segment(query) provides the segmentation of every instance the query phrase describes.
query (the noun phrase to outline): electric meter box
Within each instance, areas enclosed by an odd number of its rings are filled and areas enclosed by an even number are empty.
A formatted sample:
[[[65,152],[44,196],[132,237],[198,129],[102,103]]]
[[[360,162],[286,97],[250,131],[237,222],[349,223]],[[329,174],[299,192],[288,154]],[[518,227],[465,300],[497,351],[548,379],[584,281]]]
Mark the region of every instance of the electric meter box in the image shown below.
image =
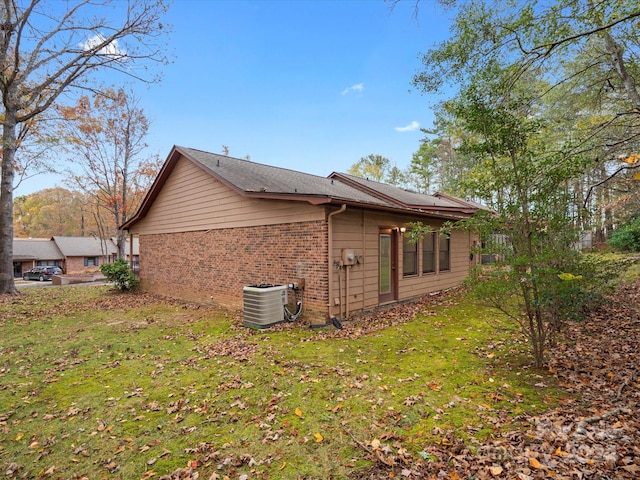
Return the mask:
[[[342,252],[342,261],[343,265],[354,265],[356,264],[358,259],[356,254],[354,250],[352,249],[343,249]]]

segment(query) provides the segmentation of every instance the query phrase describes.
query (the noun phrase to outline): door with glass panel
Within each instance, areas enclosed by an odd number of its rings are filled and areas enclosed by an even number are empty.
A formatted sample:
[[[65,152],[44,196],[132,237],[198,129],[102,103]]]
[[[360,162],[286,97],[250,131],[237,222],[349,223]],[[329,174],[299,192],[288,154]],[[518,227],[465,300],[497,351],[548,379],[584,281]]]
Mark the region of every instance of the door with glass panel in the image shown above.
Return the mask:
[[[379,233],[379,303],[386,303],[397,299],[397,289],[396,285],[397,275],[397,269],[396,265],[397,259],[397,242],[396,233],[391,229],[382,229]]]

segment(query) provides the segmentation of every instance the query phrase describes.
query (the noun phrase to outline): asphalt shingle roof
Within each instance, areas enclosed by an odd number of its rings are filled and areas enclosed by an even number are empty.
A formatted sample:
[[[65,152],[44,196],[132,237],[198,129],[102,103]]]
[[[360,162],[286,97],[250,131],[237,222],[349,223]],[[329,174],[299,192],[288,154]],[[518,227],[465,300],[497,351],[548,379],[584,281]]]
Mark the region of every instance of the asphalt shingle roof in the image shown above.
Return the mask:
[[[252,162],[184,147],[177,147],[179,151],[200,164],[217,176],[222,178],[230,185],[246,193],[270,193],[296,196],[300,195],[307,196],[328,197],[384,206],[391,206],[392,204],[337,180],[296,171]]]
[[[387,184],[343,173],[333,174],[339,177],[343,177],[362,186],[367,189],[373,190],[385,196],[393,198],[404,205],[416,207],[457,208],[461,208],[461,204],[452,202],[445,199],[434,196],[400,188]]]
[[[117,249],[110,239],[104,240],[93,237],[78,237],[54,236],[53,239],[65,257],[74,256],[97,256],[108,255],[117,252]]]
[[[54,242],[49,239],[31,239],[15,238],[13,241],[13,256],[14,260],[61,260],[65,257],[63,255]]]
[[[456,217],[473,213],[477,208],[468,202],[450,197],[438,197],[405,190],[378,182],[373,182],[349,175],[334,173],[327,178],[283,168],[266,165],[186,147],[174,146],[160,173],[136,214],[123,225],[123,229],[128,229],[145,216],[179,159],[186,158],[242,195],[258,198],[281,199],[303,201],[318,205],[325,204],[349,204],[374,209],[397,212],[402,211],[433,216]]]

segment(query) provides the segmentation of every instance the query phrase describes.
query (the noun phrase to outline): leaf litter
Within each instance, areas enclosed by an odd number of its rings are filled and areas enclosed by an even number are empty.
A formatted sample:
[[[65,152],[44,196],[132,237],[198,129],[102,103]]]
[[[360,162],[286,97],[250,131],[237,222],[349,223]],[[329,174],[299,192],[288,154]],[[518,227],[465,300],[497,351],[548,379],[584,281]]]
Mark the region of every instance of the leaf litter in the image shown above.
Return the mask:
[[[464,442],[456,432],[446,432],[440,444],[427,444],[417,457],[408,455],[401,444],[366,446],[354,439],[374,465],[366,473],[353,473],[349,478],[376,479],[400,478],[487,479],[512,479],[527,480],[545,478],[595,479],[635,479],[640,477],[640,399],[638,366],[640,362],[640,281],[621,286],[618,292],[601,308],[582,321],[568,322],[563,332],[563,341],[549,352],[548,374],[554,376],[567,395],[556,408],[537,416],[520,415],[526,430],[510,430],[495,434],[483,442]]]
[[[535,417],[525,413],[514,419],[524,425],[526,429],[512,430],[502,428],[485,440],[464,439],[460,432],[435,428],[433,433],[441,438],[439,442],[426,444],[417,455],[410,453],[400,438],[391,435],[387,438],[367,440],[359,439],[345,429],[353,444],[372,465],[367,471],[355,470],[348,475],[351,479],[426,478],[461,479],[512,479],[527,480],[545,478],[603,479],[608,478],[631,479],[640,476],[640,415],[637,410],[638,396],[638,344],[637,335],[640,325],[640,282],[625,286],[601,309],[582,322],[569,322],[563,334],[564,340],[548,353],[550,360],[545,374],[555,377],[567,395],[556,408]],[[342,331],[319,331],[317,336],[356,338],[403,323],[418,314],[430,315],[429,306],[449,304],[450,292],[444,292],[424,301],[406,304],[361,316],[346,324]],[[220,451],[210,445],[202,444],[191,452],[198,452],[199,459],[161,479],[199,479],[198,467],[220,457]],[[207,355],[224,355],[243,361],[253,352],[253,345],[240,335],[229,345],[209,345]],[[490,423],[503,427],[511,420],[502,416],[502,412],[487,405],[478,414]],[[242,465],[242,459],[228,457],[218,467],[219,471],[228,464]],[[421,395],[406,397],[404,404],[410,407],[422,401]],[[273,327],[279,331],[297,327],[287,323]],[[492,358],[495,354],[479,351],[481,355]],[[316,441],[322,441],[322,435],[316,435]],[[233,345],[238,348],[239,353],[233,353]],[[296,409],[295,415],[301,416],[302,412]],[[537,382],[542,389],[545,382]],[[470,426],[467,433],[475,433]]]
[[[345,429],[346,438],[372,466],[367,471],[353,470],[348,478],[376,479],[389,478],[474,478],[478,479],[515,478],[522,480],[551,477],[562,478],[637,478],[640,474],[640,446],[638,431],[640,416],[637,412],[638,392],[638,346],[637,333],[640,326],[640,282],[625,286],[605,307],[591,315],[586,321],[567,324],[562,342],[550,352],[546,375],[553,375],[567,394],[557,407],[541,415],[533,416],[524,413],[516,420],[527,428],[519,430],[498,430],[486,440],[478,441],[472,436],[464,441],[460,431],[435,431],[441,441],[426,444],[417,454],[410,453],[402,439],[391,435],[368,440],[358,439]],[[214,465],[221,474],[230,473],[230,468],[280,462],[283,470],[287,461],[268,457],[256,461],[252,456],[225,454],[219,445],[201,443],[195,447],[184,449],[192,458],[185,467],[177,469],[169,475],[159,476],[151,469],[145,476],[166,479],[200,479],[203,467]],[[400,305],[393,309],[368,314],[346,324],[343,331],[319,331],[318,336],[355,338],[402,323],[418,314],[429,315],[431,305],[447,305],[448,294],[440,294],[421,302]],[[257,351],[256,336],[243,329],[232,327],[238,334],[230,340],[196,347],[201,359],[221,356],[245,363]],[[477,413],[489,422],[503,425],[511,420],[501,417],[500,409],[488,405]],[[121,298],[109,306],[126,310],[130,301],[139,305],[140,297]],[[272,429],[266,417],[263,441],[271,441],[282,429]],[[112,474],[120,468],[115,460],[106,458],[103,469]],[[12,462],[6,469],[5,476],[16,477],[23,468]],[[421,394],[405,398],[405,405],[409,407],[422,402]],[[166,407],[178,412],[191,407],[177,402]],[[240,379],[230,378],[233,388],[245,385]],[[325,440],[319,432],[311,437],[317,444]],[[281,324],[277,329],[298,328],[291,324]],[[151,402],[148,410],[158,410],[162,407]],[[4,423],[14,413],[4,411]],[[242,403],[236,398],[234,408],[242,409]],[[145,301],[152,303],[158,299],[150,295]],[[53,475],[54,471],[43,471],[43,477]],[[132,389],[127,395],[137,396],[138,390]],[[150,467],[157,457],[148,457]],[[210,478],[225,478],[214,473]],[[354,465],[358,460],[357,455],[351,461]]]

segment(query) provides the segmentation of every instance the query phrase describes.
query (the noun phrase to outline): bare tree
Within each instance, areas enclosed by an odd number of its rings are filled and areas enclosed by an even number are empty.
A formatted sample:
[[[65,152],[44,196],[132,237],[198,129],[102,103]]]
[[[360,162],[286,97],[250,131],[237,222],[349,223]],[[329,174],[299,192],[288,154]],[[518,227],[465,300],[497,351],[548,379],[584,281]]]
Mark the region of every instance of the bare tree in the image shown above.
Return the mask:
[[[13,277],[13,187],[19,134],[23,131],[21,127],[46,112],[63,93],[75,89],[96,90],[91,81],[94,73],[109,70],[148,82],[158,79],[136,69],[152,62],[166,62],[165,49],[161,44],[167,32],[161,20],[167,9],[163,0],[105,0],[101,1],[85,0],[71,3],[41,0],[20,1],[14,0],[0,0],[0,89],[4,113],[2,139],[2,173],[0,189],[0,293],[16,293]]]
[[[65,151],[69,154],[71,166],[67,172],[68,183],[92,198],[98,211],[105,211],[111,219],[105,224],[110,236],[115,236],[119,257],[124,259],[125,233],[117,228],[128,219],[138,206],[141,192],[145,192],[150,185],[148,172],[153,172],[152,180],[158,171],[154,157],[146,158],[143,153],[147,146],[145,139],[150,125],[140,106],[138,98],[131,92],[127,94],[123,89],[109,89],[92,99],[83,95],[75,106],[58,108],[63,119],[61,131]]]

